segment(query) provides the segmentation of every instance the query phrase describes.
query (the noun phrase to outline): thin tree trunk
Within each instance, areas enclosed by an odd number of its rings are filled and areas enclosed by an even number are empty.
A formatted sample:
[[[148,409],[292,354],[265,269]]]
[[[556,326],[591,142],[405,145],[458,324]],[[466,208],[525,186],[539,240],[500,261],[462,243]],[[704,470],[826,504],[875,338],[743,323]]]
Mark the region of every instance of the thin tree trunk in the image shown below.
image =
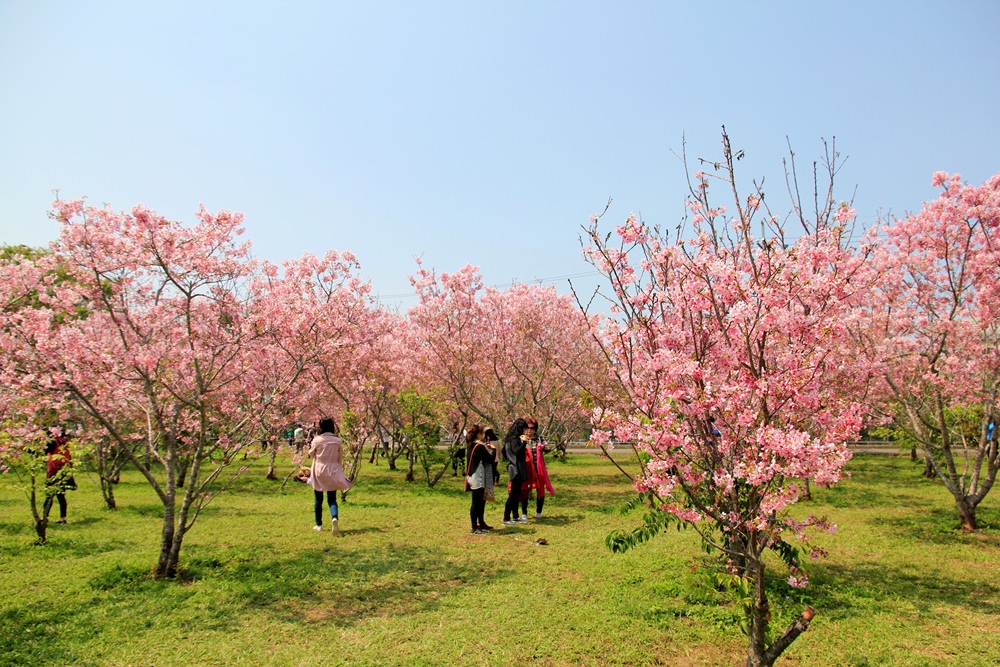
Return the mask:
[[[162,497],[164,508],[163,522],[161,534],[161,547],[154,578],[173,578],[176,574],[176,561],[172,560],[171,556],[176,528],[175,524],[178,458],[174,442],[168,442],[165,465],[167,475],[165,492]]]
[[[276,445],[271,448],[269,459],[269,463],[267,472],[266,479],[271,480],[276,480],[277,478],[275,472],[275,463],[277,451],[277,447]]]
[[[409,482],[413,482],[415,479],[415,474],[414,474],[416,458],[415,452],[411,449],[408,455],[408,465],[407,472],[405,477],[405,481]]]
[[[113,489],[114,484],[112,480],[105,478],[102,473],[100,477],[100,489],[107,509],[112,510],[117,510],[117,504]]]
[[[936,475],[933,464],[932,460],[929,456],[925,456],[925,462],[924,469],[922,474],[924,478],[931,479],[935,479],[937,475]]]
[[[763,563],[756,558],[748,563],[748,573],[752,579],[753,583],[752,601],[748,613],[747,631],[749,643],[748,648],[747,667],[769,667],[774,662],[768,660],[766,646],[767,631],[770,618],[769,603],[766,595]]]
[[[432,478],[428,473],[428,487],[433,488],[436,484],[443,476],[451,464],[451,460],[449,458],[445,463],[441,470]]]
[[[37,538],[35,544],[40,545],[45,544],[47,540],[47,531],[48,517],[50,513],[54,498],[53,496],[49,496],[44,500],[41,515],[37,509],[37,498],[35,490],[35,482],[33,478],[32,482],[31,503],[34,520],[34,526]]]
[[[174,489],[168,489],[169,502],[164,505],[164,515],[161,536],[161,547],[155,577],[160,578],[173,578],[176,574],[176,562],[171,559],[175,531],[174,518],[175,513],[174,500]]]

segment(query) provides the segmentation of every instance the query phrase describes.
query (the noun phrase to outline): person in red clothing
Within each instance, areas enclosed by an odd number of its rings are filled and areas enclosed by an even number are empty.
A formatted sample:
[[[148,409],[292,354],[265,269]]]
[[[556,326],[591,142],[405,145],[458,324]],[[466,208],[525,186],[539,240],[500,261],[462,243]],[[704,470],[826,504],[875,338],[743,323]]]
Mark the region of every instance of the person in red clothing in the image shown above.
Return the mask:
[[[47,442],[45,451],[48,456],[46,472],[47,493],[43,511],[46,518],[50,511],[54,500],[58,501],[60,512],[58,523],[65,524],[67,516],[67,504],[65,491],[77,489],[72,473],[71,458],[68,437],[64,429],[60,427],[57,434]]]
[[[528,517],[528,504],[532,490],[534,490],[536,501],[536,508],[535,519],[541,518],[546,492],[550,495],[555,495],[552,487],[544,460],[545,444],[538,436],[538,423],[533,417],[526,417],[525,421],[527,425],[525,431],[529,441],[525,451],[525,457],[527,465],[527,477],[522,487],[520,500],[522,509],[522,516]]]

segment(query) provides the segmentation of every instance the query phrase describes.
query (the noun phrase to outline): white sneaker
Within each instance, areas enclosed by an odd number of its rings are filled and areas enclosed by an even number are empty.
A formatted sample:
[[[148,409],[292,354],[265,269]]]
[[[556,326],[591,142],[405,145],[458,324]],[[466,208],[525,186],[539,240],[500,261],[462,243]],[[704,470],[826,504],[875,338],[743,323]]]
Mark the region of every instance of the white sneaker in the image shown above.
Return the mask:
[[[339,531],[338,520],[337,518],[333,518],[331,522],[332,524],[332,528],[331,528],[333,533],[338,533]]]
[[[317,525],[313,527],[313,530],[318,531],[322,531],[323,529],[323,527],[321,525]]]
[[[516,519],[517,522],[526,522],[528,521],[528,517],[526,516],[521,516]]]
[[[536,519],[538,519],[542,518],[542,514],[540,513],[536,513],[535,516]]]
[[[514,520],[506,520],[502,522],[505,525],[513,525],[517,522]]]

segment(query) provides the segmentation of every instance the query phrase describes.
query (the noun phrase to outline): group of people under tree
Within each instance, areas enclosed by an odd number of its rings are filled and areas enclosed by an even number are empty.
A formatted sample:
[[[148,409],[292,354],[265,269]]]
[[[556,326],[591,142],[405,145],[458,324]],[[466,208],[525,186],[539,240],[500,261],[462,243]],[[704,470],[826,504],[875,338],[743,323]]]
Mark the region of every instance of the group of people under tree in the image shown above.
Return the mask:
[[[495,487],[500,481],[499,462],[506,461],[509,481],[504,513],[504,525],[528,521],[528,502],[533,488],[536,495],[536,519],[541,518],[546,494],[554,495],[544,460],[545,444],[537,435],[537,421],[530,417],[516,419],[511,426],[501,447],[493,429],[474,424],[465,430],[466,490],[472,493],[470,516],[472,534],[481,534],[495,529],[485,522],[485,504],[495,499]],[[339,509],[336,491],[346,492],[355,486],[343,471],[343,442],[336,432],[336,424],[332,418],[324,418],[318,422],[318,434],[311,440],[307,452],[312,459],[311,467],[302,467],[298,478],[314,490],[314,530],[322,531],[324,493],[329,509],[333,533],[339,532]]]
[[[466,490],[472,493],[470,512],[471,534],[482,534],[495,528],[486,523],[484,516],[486,503],[495,499],[495,486],[500,481],[499,464],[502,458],[506,462],[509,481],[503,524],[510,525],[528,521],[528,502],[532,488],[536,493],[536,518],[541,518],[546,493],[554,494],[544,461],[545,446],[537,434],[537,422],[530,417],[516,419],[508,431],[501,448],[497,446],[498,440],[493,430],[474,424],[466,430]]]
[[[481,534],[495,529],[484,521],[486,501],[495,501],[495,487],[500,481],[500,460],[505,461],[509,480],[503,521],[506,526],[528,521],[528,504],[533,488],[536,496],[536,518],[541,518],[546,494],[554,495],[544,459],[546,444],[537,436],[538,422],[531,417],[515,419],[501,445],[493,429],[474,424],[464,431],[465,446],[462,454],[466,465],[466,490],[472,493],[470,516],[472,534]],[[312,459],[310,467],[302,467],[297,479],[312,487],[314,494],[314,530],[323,531],[323,507],[325,494],[334,534],[339,532],[339,508],[337,492],[344,493],[355,486],[343,469],[343,441],[337,433],[336,422],[331,418],[322,418],[315,428],[307,431],[299,424],[291,445],[299,449],[306,433],[317,432],[310,440],[306,453]],[[60,513],[59,523],[65,523],[67,514],[66,491],[77,489],[72,473],[68,436],[61,428],[49,441],[45,451],[48,456],[46,473],[47,483],[45,516],[54,502],[58,502]]]

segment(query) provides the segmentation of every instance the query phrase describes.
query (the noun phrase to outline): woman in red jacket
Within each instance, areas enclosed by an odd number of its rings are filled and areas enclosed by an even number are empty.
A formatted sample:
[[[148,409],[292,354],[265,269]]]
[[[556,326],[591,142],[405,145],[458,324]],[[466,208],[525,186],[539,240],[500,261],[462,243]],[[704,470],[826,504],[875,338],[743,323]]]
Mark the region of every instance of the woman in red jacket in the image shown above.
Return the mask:
[[[48,456],[46,474],[47,495],[44,506],[44,516],[48,516],[54,499],[58,501],[60,512],[58,523],[65,524],[67,516],[67,504],[65,491],[77,489],[72,473],[71,456],[67,436],[64,429],[60,428],[57,435],[48,441],[45,451]]]

